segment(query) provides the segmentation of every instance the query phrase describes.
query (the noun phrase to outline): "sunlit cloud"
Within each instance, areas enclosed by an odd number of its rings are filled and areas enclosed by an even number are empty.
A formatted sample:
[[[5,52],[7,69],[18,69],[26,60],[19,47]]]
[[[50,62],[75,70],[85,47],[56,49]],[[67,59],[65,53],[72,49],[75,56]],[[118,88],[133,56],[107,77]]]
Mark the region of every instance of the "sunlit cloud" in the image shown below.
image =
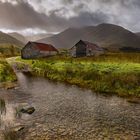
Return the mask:
[[[5,3],[10,3],[14,5],[18,4],[18,1],[20,0],[0,0],[0,2]]]
[[[35,35],[39,33],[40,34],[57,34],[60,32],[47,32],[46,30],[42,30],[38,28],[29,28],[21,30],[15,30],[3,28],[1,28],[0,31],[1,31],[5,33],[9,33],[16,32],[26,36],[29,35]]]

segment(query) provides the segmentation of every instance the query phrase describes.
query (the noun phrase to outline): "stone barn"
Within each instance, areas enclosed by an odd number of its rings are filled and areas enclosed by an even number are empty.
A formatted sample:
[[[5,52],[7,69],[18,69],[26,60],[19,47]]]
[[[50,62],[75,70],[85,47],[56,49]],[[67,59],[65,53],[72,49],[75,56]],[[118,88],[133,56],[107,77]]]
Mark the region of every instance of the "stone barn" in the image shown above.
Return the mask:
[[[97,44],[91,43],[87,41],[80,40],[80,41],[73,46],[70,50],[70,52],[71,56],[76,57],[92,56],[94,56],[99,55],[104,53],[104,49],[98,46]]]
[[[41,58],[49,56],[55,55],[59,52],[58,51],[56,48],[49,44],[46,44],[34,42],[28,42],[25,46],[21,51],[21,57],[24,59],[40,58]]]

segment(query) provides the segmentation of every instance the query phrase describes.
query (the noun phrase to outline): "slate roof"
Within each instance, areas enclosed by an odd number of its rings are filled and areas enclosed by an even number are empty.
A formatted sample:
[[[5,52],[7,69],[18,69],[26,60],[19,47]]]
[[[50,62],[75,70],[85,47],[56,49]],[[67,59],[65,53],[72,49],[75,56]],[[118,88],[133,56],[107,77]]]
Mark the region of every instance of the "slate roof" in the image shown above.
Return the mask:
[[[89,48],[93,50],[103,51],[104,49],[101,47],[100,47],[96,44],[86,41],[81,40],[75,44],[71,49],[78,44],[82,42],[83,43],[85,44],[87,48]]]

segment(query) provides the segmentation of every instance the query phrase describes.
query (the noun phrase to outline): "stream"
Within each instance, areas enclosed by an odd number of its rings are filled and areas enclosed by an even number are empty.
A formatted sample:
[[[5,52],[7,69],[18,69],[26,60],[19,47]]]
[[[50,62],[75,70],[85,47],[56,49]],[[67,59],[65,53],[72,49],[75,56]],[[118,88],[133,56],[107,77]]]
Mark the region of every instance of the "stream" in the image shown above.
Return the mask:
[[[0,89],[0,95],[6,99],[7,105],[7,114],[4,121],[9,123],[7,124],[19,124],[25,126],[25,140],[140,140],[140,104],[136,104],[130,103],[125,99],[114,96],[106,96],[95,94],[91,90],[83,89],[73,85],[66,85],[62,83],[54,82],[48,80],[44,78],[39,77],[35,77],[28,74],[24,74],[20,72],[17,72],[19,83],[19,87],[12,89],[8,90]],[[14,108],[27,104],[35,108],[35,112],[30,115],[24,114],[19,118],[15,120],[14,112]]]

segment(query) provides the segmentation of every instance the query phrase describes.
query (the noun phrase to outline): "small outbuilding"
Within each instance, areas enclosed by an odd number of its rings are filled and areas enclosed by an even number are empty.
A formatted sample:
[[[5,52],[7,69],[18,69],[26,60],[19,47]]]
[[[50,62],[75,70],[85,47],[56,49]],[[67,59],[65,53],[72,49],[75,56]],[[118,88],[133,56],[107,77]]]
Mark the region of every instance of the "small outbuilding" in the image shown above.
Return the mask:
[[[80,41],[73,46],[70,50],[70,52],[71,56],[76,57],[77,57],[92,56],[99,55],[104,53],[104,49],[98,46],[97,44],[91,43],[87,41],[80,40]]]
[[[49,44],[40,43],[36,42],[28,42],[25,46],[21,51],[21,57],[24,59],[40,58],[41,58],[49,56],[56,55],[58,52],[58,50],[53,46]]]

